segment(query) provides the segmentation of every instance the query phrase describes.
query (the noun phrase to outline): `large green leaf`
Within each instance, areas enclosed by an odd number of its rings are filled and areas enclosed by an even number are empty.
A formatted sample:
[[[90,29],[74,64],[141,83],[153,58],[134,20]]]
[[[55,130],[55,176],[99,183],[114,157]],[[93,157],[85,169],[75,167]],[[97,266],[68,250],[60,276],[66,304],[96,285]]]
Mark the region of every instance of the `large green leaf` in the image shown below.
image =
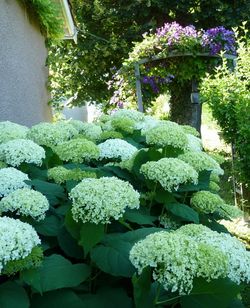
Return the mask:
[[[143,270],[140,276],[134,275],[132,279],[134,295],[135,307],[138,308],[142,308],[140,307],[147,308],[153,308],[154,306],[152,298],[150,295],[151,283],[151,277],[152,275],[150,266],[143,269]]]
[[[53,215],[49,216],[47,216],[44,220],[40,222],[32,223],[37,232],[42,235],[47,236],[57,236],[59,232],[62,225],[62,221],[57,217]]]
[[[78,240],[80,239],[80,232],[82,223],[78,222],[77,222],[73,219],[71,209],[69,209],[65,216],[65,220],[64,223],[67,230],[71,235],[74,238]]]
[[[78,259],[83,259],[84,257],[84,255],[82,247],[78,245],[77,241],[72,237],[66,229],[64,226],[60,231],[57,237],[60,248],[62,249],[67,256],[72,257]]]
[[[176,202],[176,200],[173,195],[173,194],[169,192],[164,190],[161,186],[162,185],[157,185],[154,198],[156,202],[164,204],[168,203],[172,203]]]
[[[230,303],[237,295],[241,291],[241,286],[234,283],[228,279],[217,279],[210,282],[206,282],[203,278],[198,278],[194,280],[194,285],[193,289],[189,295],[181,297],[181,304],[183,308],[228,308]]]
[[[156,216],[152,216],[147,213],[148,212],[141,210],[143,209],[138,209],[140,210],[127,210],[124,215],[124,219],[134,223],[136,223],[140,225],[154,225],[154,223],[153,223],[156,219],[157,218]]]
[[[178,190],[179,192],[194,191],[205,190],[209,190],[209,184],[211,171],[206,170],[199,172],[198,183],[197,185],[191,184],[186,184],[180,185],[179,189]]]
[[[55,254],[45,258],[43,263],[40,268],[27,270],[21,273],[21,277],[24,282],[33,287],[33,289],[41,293],[48,291],[62,288],[73,287],[77,286],[88,278],[90,274],[90,269],[88,265],[84,264],[76,264],[72,265],[70,261],[59,255]]]
[[[80,231],[80,237],[79,244],[83,245],[84,250],[86,256],[92,248],[98,243],[100,242],[104,235],[104,225],[102,224],[101,224],[86,223],[82,224]]]
[[[42,295],[36,294],[32,297],[31,304],[31,308],[84,308],[83,303],[82,301],[73,291],[65,289],[67,290],[59,290],[48,292]],[[18,308],[18,306],[15,307]]]
[[[22,287],[16,283],[11,281],[6,282],[0,285],[0,307],[3,308],[28,308],[29,306],[29,299],[23,287]]]
[[[166,209],[176,216],[180,218],[184,221],[188,221],[196,223],[199,223],[199,216],[197,212],[188,206],[184,204],[180,203],[168,203],[170,204],[165,204]]]
[[[143,228],[134,231],[130,231],[125,233],[119,233],[107,235],[102,241],[101,245],[96,246],[91,252],[91,258],[101,270],[114,276],[130,277],[135,273],[135,269],[129,259],[129,253],[134,244],[138,241],[144,238],[148,235],[152,233],[157,232],[163,230],[160,228]]]
[[[128,296],[123,289],[119,288],[103,288],[99,290],[98,290],[97,294],[93,295],[89,294],[81,296],[81,297],[83,304],[82,308],[118,308],[116,307],[123,308],[131,308],[133,307],[131,298],[128,297]]]
[[[36,190],[40,192],[44,195],[46,196],[52,206],[53,205],[58,204],[60,199],[64,199],[65,197],[64,190],[60,185],[52,183],[47,182],[42,180],[36,179],[29,181],[25,181],[28,185],[32,186]]]

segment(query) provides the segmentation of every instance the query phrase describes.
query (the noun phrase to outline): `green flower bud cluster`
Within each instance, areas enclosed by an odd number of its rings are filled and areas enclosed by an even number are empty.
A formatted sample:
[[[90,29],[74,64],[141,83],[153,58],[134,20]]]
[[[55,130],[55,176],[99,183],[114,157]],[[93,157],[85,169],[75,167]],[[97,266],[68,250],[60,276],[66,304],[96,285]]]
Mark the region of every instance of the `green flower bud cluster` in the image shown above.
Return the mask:
[[[69,169],[66,168],[62,166],[57,166],[59,167],[55,167],[48,170],[48,178],[54,180],[55,183],[60,184],[70,180],[79,181],[85,178],[96,178],[96,174],[93,172],[84,171],[79,168]]]
[[[89,162],[89,161],[98,159],[99,155],[99,150],[97,146],[91,141],[85,139],[79,138],[75,139],[63,142],[53,148],[55,152],[59,157],[61,160],[66,161],[70,161],[76,163]]]
[[[162,147],[171,146],[179,149],[186,150],[188,147],[188,139],[185,133],[179,125],[173,122],[168,121],[164,121],[164,122],[150,129],[145,132],[146,142],[146,143],[150,145],[154,145],[158,147]]]
[[[198,172],[205,170],[211,170],[213,174],[219,175],[223,175],[224,173],[220,166],[214,159],[204,152],[197,152],[192,151],[179,155],[179,157],[178,158],[184,161],[192,166]]]

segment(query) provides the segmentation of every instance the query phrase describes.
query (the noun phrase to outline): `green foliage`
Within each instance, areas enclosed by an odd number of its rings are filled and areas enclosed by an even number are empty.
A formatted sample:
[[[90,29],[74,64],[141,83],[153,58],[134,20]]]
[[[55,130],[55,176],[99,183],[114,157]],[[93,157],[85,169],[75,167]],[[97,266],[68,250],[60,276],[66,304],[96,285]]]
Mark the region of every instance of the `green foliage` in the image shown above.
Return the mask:
[[[37,18],[40,25],[41,30],[46,37],[54,39],[62,38],[64,31],[63,29],[64,25],[63,17],[61,14],[59,4],[51,0],[18,0],[24,4],[28,11],[31,17],[33,16],[36,20]]]
[[[238,173],[240,177],[245,183],[249,183],[250,158],[250,148],[249,144],[250,136],[250,129],[249,125],[250,117],[250,93],[249,89],[250,85],[250,50],[249,39],[238,38],[238,43],[239,47],[237,51],[238,55],[236,67],[233,70],[228,67],[225,59],[222,64],[215,69],[215,73],[212,75],[208,75],[203,80],[201,88],[202,101],[210,105],[214,118],[216,119],[222,130],[223,136],[226,142],[234,144],[236,153],[236,162],[238,169]]]
[[[23,271],[21,275],[21,279],[26,283],[31,286],[37,292],[43,293],[44,292],[58,289],[77,286],[88,278],[90,274],[90,268],[85,264],[76,264],[72,265],[71,262],[59,255],[53,254],[52,256],[46,257],[41,267],[37,269],[32,269]]]
[[[39,267],[42,263],[43,256],[43,252],[41,248],[42,247],[35,246],[37,247],[34,247],[29,255],[23,259],[17,260],[13,260],[8,262],[5,266],[3,272],[3,274],[8,275],[12,275],[18,272],[28,269],[35,268]]]
[[[168,1],[158,0],[150,1],[146,0],[136,1],[132,0],[124,1],[112,1],[72,0],[72,6],[74,18],[79,29],[77,46],[69,42],[63,42],[61,46],[51,46],[49,60],[51,69],[54,73],[51,77],[52,97],[56,101],[64,97],[74,97],[73,105],[81,105],[88,101],[106,103],[113,94],[108,88],[107,83],[111,78],[115,71],[121,67],[123,60],[127,58],[134,42],[142,40],[141,35],[151,29],[162,26],[164,22],[176,21],[183,25],[193,24],[199,28],[207,28],[222,25],[228,28],[236,26],[243,20],[248,20],[250,9],[249,1],[243,0],[233,2],[225,0],[199,1],[194,0],[188,1]]]
[[[0,307],[3,308],[13,308],[17,307],[24,308],[29,308],[29,300],[28,296],[25,291],[24,288],[17,283],[13,281],[9,281],[0,285]]]
[[[199,171],[195,181],[190,180],[186,183],[181,181],[181,171],[172,173],[165,166],[163,176],[169,176],[169,181],[177,179],[176,186],[168,190],[164,189],[160,182],[147,179],[142,172],[142,166],[149,162],[156,162],[162,159],[174,158],[178,164],[181,151],[175,148],[171,142],[166,146],[154,142],[148,144],[144,134],[149,130],[147,119],[143,114],[124,111],[119,112],[130,114],[134,121],[130,121],[131,129],[122,135],[125,140],[135,146],[137,151],[123,162],[108,160],[93,159],[83,163],[67,163],[54,154],[54,148],[46,148],[46,157],[41,166],[35,167],[29,163],[18,167],[28,175],[30,180],[26,181],[30,188],[39,191],[48,199],[50,206],[45,219],[38,222],[26,217],[21,219],[33,226],[41,241],[41,248],[36,248],[35,259],[32,258],[32,253],[22,260],[8,263],[0,270],[0,306],[6,308],[19,307],[23,308],[68,307],[79,308],[83,307],[126,308],[138,308],[169,307],[173,306],[188,307],[197,301],[201,307],[208,305],[219,307],[235,299],[240,289],[232,283],[213,280],[209,283],[197,280],[190,295],[180,295],[175,291],[167,291],[163,284],[157,283],[151,266],[138,273],[129,256],[132,248],[140,241],[151,235],[163,232],[168,237],[173,229],[192,224],[198,227],[202,224],[221,232],[228,232],[219,222],[220,217],[214,213],[199,212],[192,208],[191,199],[196,192],[209,189],[211,169]],[[72,211],[75,200],[71,200],[72,188],[83,210],[88,209],[100,219],[95,223],[90,220],[86,222],[75,220]],[[102,217],[103,211],[109,215],[109,205],[112,211],[118,211],[115,201],[120,199],[127,204],[118,215],[108,216],[108,223]],[[121,187],[113,186],[111,190],[97,184],[108,179],[113,184],[119,179]],[[165,125],[170,128],[179,125],[150,118],[154,125]],[[87,192],[79,193],[75,187],[86,187],[86,179],[92,183]],[[122,127],[116,125],[111,132],[116,137]],[[132,199],[126,195],[129,186],[134,195]],[[58,176],[51,176],[51,170],[60,172]],[[41,252],[45,257],[41,260],[37,257]],[[7,241],[1,234],[0,243]],[[110,121],[120,114],[108,117]],[[122,193],[122,184],[128,185]],[[0,266],[2,263],[2,251],[0,251]],[[185,136],[185,128],[179,127]],[[99,144],[101,140],[96,140],[95,145]],[[184,235],[177,235],[176,239],[180,238]],[[16,214],[11,214],[14,220]],[[10,277],[5,274],[15,274]],[[64,171],[66,176],[62,176]],[[134,201],[136,206],[132,206]],[[174,140],[175,136],[170,137]]]

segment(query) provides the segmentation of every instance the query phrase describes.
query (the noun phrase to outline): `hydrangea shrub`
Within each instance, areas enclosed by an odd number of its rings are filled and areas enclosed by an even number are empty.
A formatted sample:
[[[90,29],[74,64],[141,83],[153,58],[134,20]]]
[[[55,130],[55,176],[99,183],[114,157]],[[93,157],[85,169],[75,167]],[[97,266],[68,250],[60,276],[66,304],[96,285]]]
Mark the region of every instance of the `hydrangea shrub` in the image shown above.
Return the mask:
[[[1,135],[1,145],[0,192],[0,294],[9,306],[13,299],[9,294],[18,288],[14,299],[19,303],[25,302],[27,307],[58,305],[64,307],[65,303],[74,307],[100,307],[105,304],[126,307],[194,307],[199,302],[200,307],[228,307],[236,302],[243,283],[250,280],[249,254],[242,243],[232,236],[224,226],[220,224],[220,219],[230,219],[242,214],[238,209],[224,202],[218,194],[220,177],[224,173],[218,162],[203,150],[199,135],[193,128],[168,121],[160,121],[136,111],[121,109],[115,113],[100,117],[94,125],[77,121],[61,121],[57,123],[41,123],[24,130],[25,134],[19,134],[15,124],[7,124],[6,133]],[[17,147],[13,153],[13,144]]]

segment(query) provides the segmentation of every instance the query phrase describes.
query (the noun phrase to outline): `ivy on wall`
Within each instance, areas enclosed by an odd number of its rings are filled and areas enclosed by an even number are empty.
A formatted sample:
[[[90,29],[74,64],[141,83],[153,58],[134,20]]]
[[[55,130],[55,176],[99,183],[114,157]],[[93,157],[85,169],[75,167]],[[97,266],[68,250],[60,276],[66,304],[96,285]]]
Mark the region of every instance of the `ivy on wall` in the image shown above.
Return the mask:
[[[63,37],[63,25],[64,25],[62,16],[60,10],[59,4],[52,0],[18,0],[23,4],[27,10],[30,17],[32,17],[36,20],[38,20],[42,33],[48,38],[57,39]]]

